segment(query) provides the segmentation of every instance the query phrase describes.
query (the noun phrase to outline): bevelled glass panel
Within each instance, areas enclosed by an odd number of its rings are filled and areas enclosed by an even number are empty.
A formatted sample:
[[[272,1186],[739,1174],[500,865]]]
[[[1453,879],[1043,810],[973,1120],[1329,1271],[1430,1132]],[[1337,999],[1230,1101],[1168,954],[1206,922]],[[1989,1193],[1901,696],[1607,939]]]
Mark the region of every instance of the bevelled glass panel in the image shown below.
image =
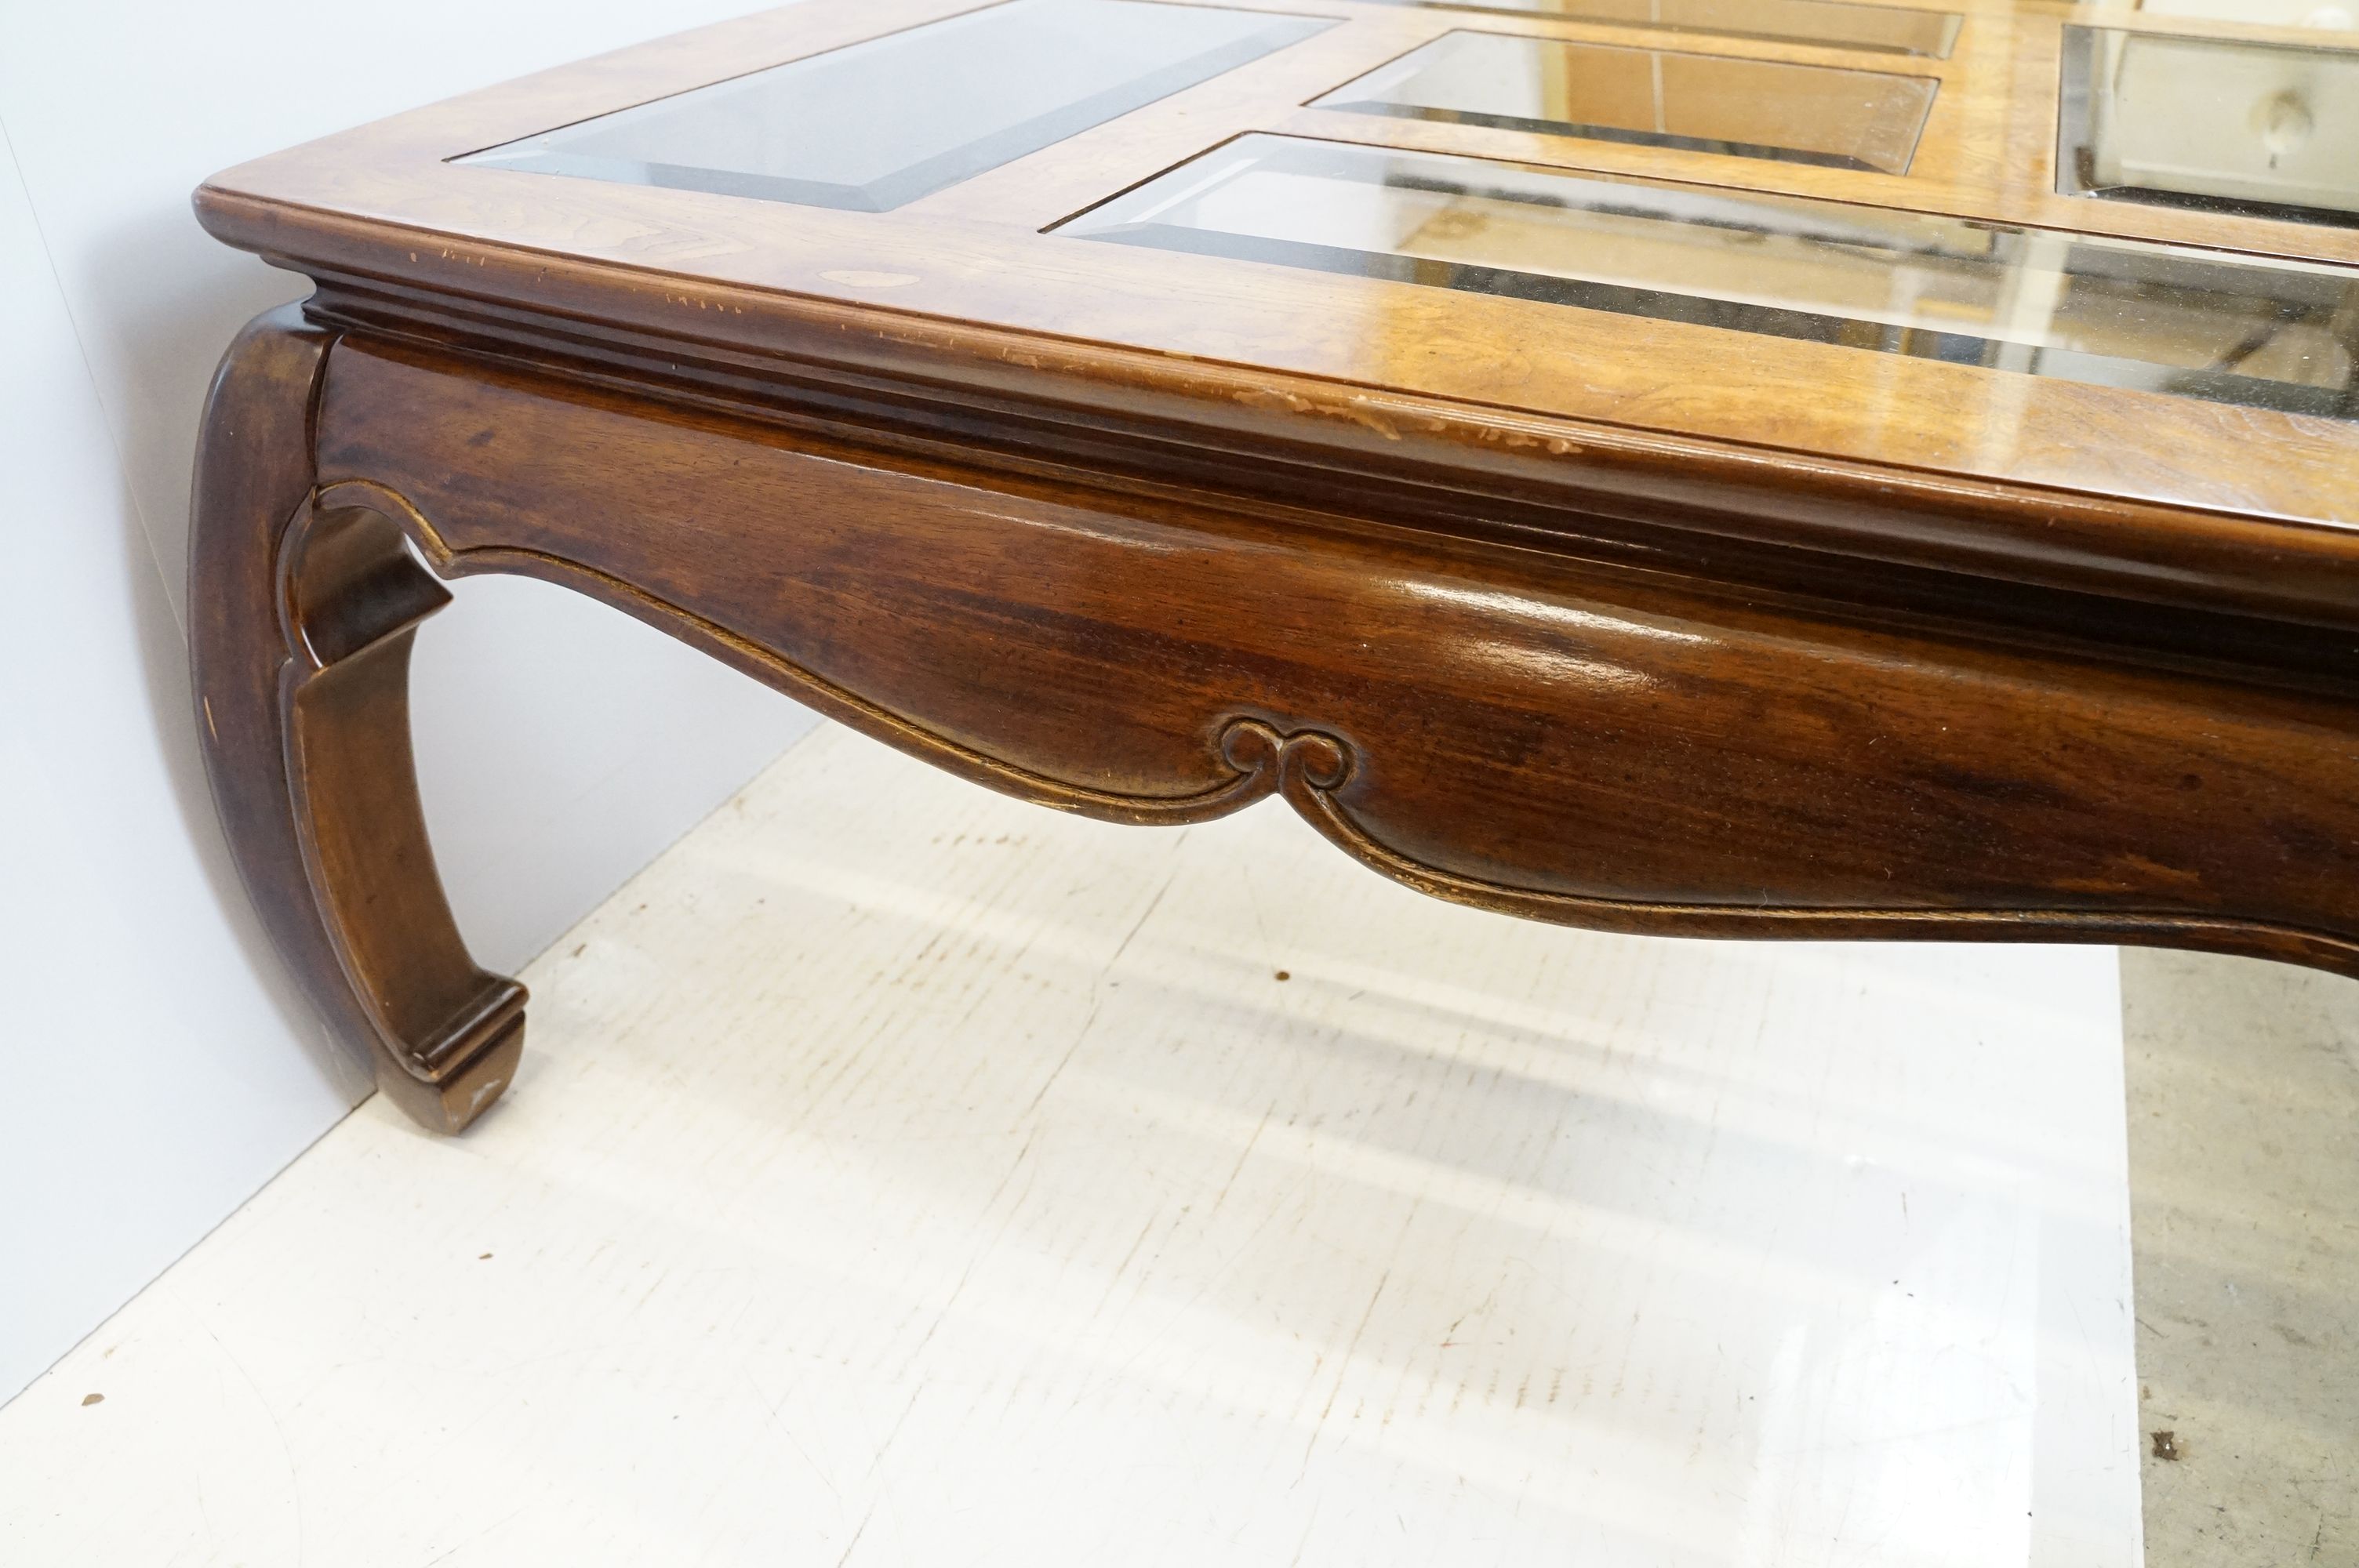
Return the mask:
[[[1933,80],[1896,74],[1631,48],[1598,46],[1486,32],[1453,32],[1314,102],[1314,107],[1893,173],[1906,173],[1939,84]]]
[[[2218,254],[1847,204],[1587,175],[1504,162],[1256,134],[1230,142],[1055,228],[1087,239],[1353,274],[2019,373],[2347,419],[2359,418],[2359,270],[2303,263],[2226,259]]]
[[[2063,90],[2058,166],[2060,192],[2359,227],[2359,51],[2075,27],[2065,28]]]
[[[868,211],[886,211],[1082,132],[1333,26],[1332,20],[1136,0],[1006,0],[1003,4],[719,82],[452,160],[461,162]]]
[[[1823,45],[1846,49],[1948,58],[1963,21],[1958,14],[1836,0],[1376,0],[1386,5],[1535,15],[1600,24]]]

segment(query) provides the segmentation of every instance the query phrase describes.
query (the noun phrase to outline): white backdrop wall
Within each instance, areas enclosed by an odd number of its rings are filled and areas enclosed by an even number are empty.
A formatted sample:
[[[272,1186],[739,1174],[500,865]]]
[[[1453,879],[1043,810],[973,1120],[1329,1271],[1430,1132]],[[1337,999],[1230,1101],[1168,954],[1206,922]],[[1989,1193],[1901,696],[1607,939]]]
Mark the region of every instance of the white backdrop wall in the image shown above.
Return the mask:
[[[247,317],[305,292],[304,282],[210,242],[190,218],[188,192],[211,171],[281,146],[512,76],[747,10],[747,0],[0,0],[0,529],[9,567],[0,587],[0,1400],[12,1396],[367,1093],[366,1068],[326,1040],[259,935],[215,827],[190,719],[183,625],[188,477],[201,394],[223,348]],[[511,968],[548,943],[814,722],[808,712],[614,613],[539,583],[474,579],[421,635],[415,691],[422,785],[453,902],[481,959]]]

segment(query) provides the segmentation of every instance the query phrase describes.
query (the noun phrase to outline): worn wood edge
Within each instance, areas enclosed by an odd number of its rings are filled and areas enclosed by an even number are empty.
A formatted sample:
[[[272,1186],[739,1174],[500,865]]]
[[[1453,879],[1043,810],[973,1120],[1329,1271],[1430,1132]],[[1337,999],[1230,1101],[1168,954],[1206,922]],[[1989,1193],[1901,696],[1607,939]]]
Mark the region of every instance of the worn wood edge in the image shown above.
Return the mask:
[[[311,307],[323,322],[394,337],[441,328],[480,353],[487,330],[521,359],[644,336],[692,375],[699,360],[792,373],[849,373],[891,377],[910,389],[1017,400],[1054,424],[1059,412],[1192,439],[1212,432],[1254,444],[1311,449],[1338,470],[1377,479],[1410,462],[1447,464],[1452,479],[1555,492],[1557,505],[1606,514],[1669,538],[1706,535],[2131,600],[2359,631],[2359,529],[2329,522],[2169,505],[2101,492],[1999,481],[1613,425],[973,323],[489,243],[255,198],[208,184],[194,198],[200,221],[217,239],[315,278],[326,292]],[[454,252],[450,278],[392,277],[377,267],[413,233]],[[597,296],[596,314],[535,305],[533,286],[556,265]],[[721,308],[733,324],[726,335],[709,325]]]
[[[711,653],[752,676],[886,744],[967,780],[1037,805],[1123,825],[1179,826],[1217,818],[1278,795],[1331,843],[1377,874],[1437,899],[1521,918],[1624,934],[1707,938],[1810,940],[1886,939],[2119,943],[2194,948],[2290,961],[2359,977],[2359,940],[2258,920],[2134,911],[1949,909],[1864,906],[1786,907],[1612,899],[1552,892],[1479,880],[1419,861],[1391,848],[1354,820],[1334,796],[1360,766],[1355,744],[1318,728],[1282,731],[1257,717],[1232,714],[1208,740],[1235,779],[1210,790],[1171,796],[1105,792],[1014,765],[932,731],[697,613],[603,571],[548,552],[504,546],[455,550],[408,499],[373,480],[338,479],[321,484],[323,503],[375,509],[397,523],[441,573],[454,577],[495,572],[528,576],[587,593]]]

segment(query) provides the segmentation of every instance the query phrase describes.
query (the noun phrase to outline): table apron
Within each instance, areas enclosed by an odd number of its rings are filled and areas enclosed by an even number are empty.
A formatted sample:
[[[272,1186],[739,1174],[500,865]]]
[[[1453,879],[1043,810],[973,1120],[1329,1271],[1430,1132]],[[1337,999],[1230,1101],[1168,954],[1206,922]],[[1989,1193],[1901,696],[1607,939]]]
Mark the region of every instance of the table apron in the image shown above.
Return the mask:
[[[1457,901],[1588,926],[1697,935],[2148,941],[2252,952],[2359,973],[2352,857],[2359,839],[2359,711],[2336,698],[2107,656],[2045,652],[1930,626],[1913,631],[1756,601],[1729,585],[1677,584],[1521,551],[1353,525],[1256,517],[1200,499],[1044,480],[828,444],[808,435],[488,364],[348,339],[332,351],[315,420],[319,503],[391,517],[440,573],[516,572],[576,588],[917,756],[1039,803],[1125,822],[1186,823],[1281,795],[1330,838],[1383,873]]]

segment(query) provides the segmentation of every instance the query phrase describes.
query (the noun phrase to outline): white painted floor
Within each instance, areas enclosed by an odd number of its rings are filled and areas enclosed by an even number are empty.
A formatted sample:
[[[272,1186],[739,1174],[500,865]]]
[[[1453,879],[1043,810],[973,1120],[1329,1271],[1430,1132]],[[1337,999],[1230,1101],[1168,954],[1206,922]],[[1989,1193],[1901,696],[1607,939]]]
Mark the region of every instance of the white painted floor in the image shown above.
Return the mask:
[[[1186,831],[1111,828],[998,800],[831,727],[811,738],[534,966],[531,1046],[508,1099],[465,1139],[435,1141],[371,1101],[0,1415],[0,1563],[36,1565],[996,1564],[1501,1564],[2130,1568],[2139,1535],[2118,973],[2112,949],[1717,945],[1578,935],[1429,903],[1345,861],[1278,806]]]

